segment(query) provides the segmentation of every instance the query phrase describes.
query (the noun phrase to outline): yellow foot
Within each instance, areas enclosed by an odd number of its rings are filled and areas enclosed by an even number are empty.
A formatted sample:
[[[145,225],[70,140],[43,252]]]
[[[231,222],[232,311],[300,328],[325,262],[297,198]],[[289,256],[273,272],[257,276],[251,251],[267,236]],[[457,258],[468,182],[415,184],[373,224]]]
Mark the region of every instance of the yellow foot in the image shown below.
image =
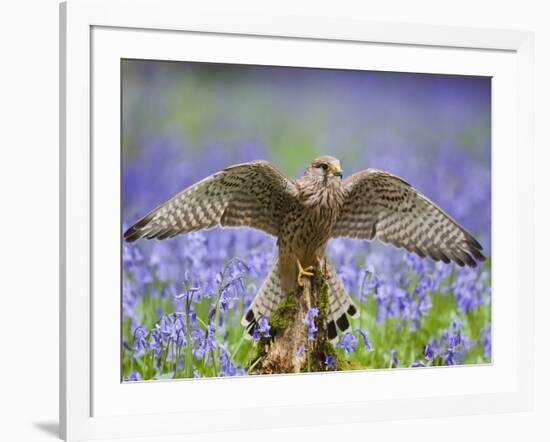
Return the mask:
[[[311,272],[315,269],[314,268],[313,266],[309,266],[304,269],[301,264],[299,260],[298,258],[297,261],[298,271],[297,282],[298,286],[303,287],[303,284],[302,277],[307,276],[313,276],[315,275]]]

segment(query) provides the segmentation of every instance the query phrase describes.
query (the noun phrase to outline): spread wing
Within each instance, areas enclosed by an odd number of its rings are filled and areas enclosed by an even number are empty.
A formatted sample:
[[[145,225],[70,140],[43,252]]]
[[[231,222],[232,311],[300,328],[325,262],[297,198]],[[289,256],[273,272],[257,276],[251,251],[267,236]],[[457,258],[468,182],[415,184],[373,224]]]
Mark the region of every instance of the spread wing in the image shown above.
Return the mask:
[[[257,229],[276,236],[278,234],[282,211],[291,204],[296,191],[294,183],[267,161],[254,161],[229,167],[208,177],[184,190],[146,215],[124,233],[125,240],[131,242],[141,238],[150,239],[163,239],[190,232],[220,226],[245,226]]]
[[[415,253],[422,257],[428,256],[437,261],[448,263],[452,260],[462,267],[465,263],[472,268],[477,265],[476,260],[483,261],[482,247],[476,239],[439,207],[400,178],[385,172],[373,169],[369,169],[352,175],[343,182],[346,195],[344,206],[333,230],[333,237],[343,236],[361,239],[377,239]]]

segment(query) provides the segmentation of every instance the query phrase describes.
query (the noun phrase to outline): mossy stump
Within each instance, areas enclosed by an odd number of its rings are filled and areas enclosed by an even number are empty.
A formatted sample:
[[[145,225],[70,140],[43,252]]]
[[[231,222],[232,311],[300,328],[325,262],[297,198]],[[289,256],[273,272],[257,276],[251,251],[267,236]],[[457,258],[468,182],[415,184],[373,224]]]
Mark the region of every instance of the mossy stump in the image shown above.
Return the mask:
[[[269,319],[271,338],[262,338],[258,341],[255,354],[251,361],[251,374],[272,374],[327,371],[328,367],[325,363],[328,356],[333,356],[336,364],[336,355],[333,347],[328,338],[327,328],[328,306],[328,286],[323,264],[315,270],[313,278],[303,278],[303,287],[299,287],[294,291],[286,296]],[[308,340],[308,329],[304,321],[307,311],[315,306],[319,311],[318,316],[314,319],[317,330],[314,334],[314,340]]]

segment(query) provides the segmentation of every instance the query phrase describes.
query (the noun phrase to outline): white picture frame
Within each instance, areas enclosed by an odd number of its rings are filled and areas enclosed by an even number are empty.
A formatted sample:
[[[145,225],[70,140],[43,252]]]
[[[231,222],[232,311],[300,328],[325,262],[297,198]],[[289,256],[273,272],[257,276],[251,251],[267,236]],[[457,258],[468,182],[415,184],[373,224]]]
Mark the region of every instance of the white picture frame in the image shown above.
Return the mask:
[[[358,422],[374,420],[527,410],[533,407],[533,244],[533,34],[526,32],[325,19],[305,17],[259,15],[221,11],[217,13],[186,9],[180,2],[169,0],[70,0],[60,5],[61,29],[61,112],[60,195],[61,199],[60,352],[60,434],[65,440],[164,435],[191,432],[268,428],[274,425],[292,426]],[[495,357],[491,366],[414,370],[338,373],[322,379],[334,391],[354,391],[359,394],[331,397],[319,388],[319,376],[275,376],[247,379],[158,382],[124,385],[119,381],[119,366],[103,345],[113,327],[118,327],[117,293],[110,298],[96,295],[99,284],[104,295],[118,288],[106,271],[103,275],[100,261],[119,245],[109,240],[110,226],[98,227],[97,213],[111,213],[119,202],[109,198],[118,165],[111,161],[107,151],[92,147],[112,145],[118,138],[117,77],[113,77],[115,62],[122,57],[179,59],[198,44],[202,51],[193,55],[193,60],[239,62],[336,67],[368,68],[364,59],[352,63],[354,50],[376,55],[378,69],[493,75],[499,86],[493,101],[498,118],[493,136],[495,212],[494,230],[495,272],[493,276]],[[148,407],[135,400],[180,394],[228,397],[242,391],[238,403],[194,403],[188,407],[166,400],[163,406]],[[400,395],[384,387],[388,382],[403,386]],[[246,396],[246,391],[264,391],[264,398]],[[313,54],[306,62],[302,56],[305,49]],[[98,331],[97,321],[101,321],[106,331]],[[509,283],[503,284],[501,275],[506,276]]]

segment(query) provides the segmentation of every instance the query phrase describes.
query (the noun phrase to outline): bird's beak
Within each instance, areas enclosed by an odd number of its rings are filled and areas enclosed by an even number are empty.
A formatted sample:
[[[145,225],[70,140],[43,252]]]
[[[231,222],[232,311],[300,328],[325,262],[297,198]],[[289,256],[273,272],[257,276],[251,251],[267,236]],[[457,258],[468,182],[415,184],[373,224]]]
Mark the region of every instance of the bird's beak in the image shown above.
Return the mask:
[[[331,164],[328,165],[330,174],[334,176],[339,176],[340,178],[343,176],[343,172],[339,165],[336,165],[331,163]]]

